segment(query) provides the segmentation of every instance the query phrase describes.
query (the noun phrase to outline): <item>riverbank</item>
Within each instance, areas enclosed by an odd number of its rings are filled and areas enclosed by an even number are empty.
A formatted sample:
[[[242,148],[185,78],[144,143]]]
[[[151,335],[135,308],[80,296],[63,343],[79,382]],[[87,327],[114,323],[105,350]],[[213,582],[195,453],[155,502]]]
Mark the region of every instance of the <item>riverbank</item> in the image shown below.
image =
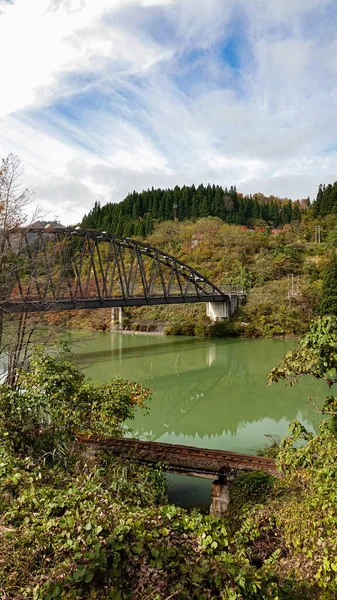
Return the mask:
[[[197,305],[171,306],[124,308],[123,315],[122,328],[118,323],[113,324],[111,320],[111,309],[92,309],[73,311],[47,312],[43,317],[43,321],[46,325],[55,327],[59,330],[73,330],[134,333],[148,335],[184,336],[202,338],[222,338],[235,337],[253,339],[287,339],[292,340],[297,339],[299,334],[295,332],[271,332],[263,334],[250,326],[252,325],[242,320],[242,315],[240,311],[229,321],[212,323],[205,313],[205,304],[201,303]]]

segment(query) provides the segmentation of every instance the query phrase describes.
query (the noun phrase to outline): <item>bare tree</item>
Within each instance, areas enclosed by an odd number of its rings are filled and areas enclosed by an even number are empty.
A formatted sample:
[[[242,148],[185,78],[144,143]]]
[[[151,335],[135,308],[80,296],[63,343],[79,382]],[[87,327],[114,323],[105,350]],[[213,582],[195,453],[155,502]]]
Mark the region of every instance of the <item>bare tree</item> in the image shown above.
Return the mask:
[[[33,194],[27,189],[22,189],[22,178],[24,169],[20,159],[16,154],[9,154],[2,162],[0,169],[0,230],[3,232],[15,227],[19,227],[23,225],[27,218],[25,210],[32,200]]]
[[[18,263],[24,259],[20,245],[14,243],[9,247],[6,240],[9,231],[23,226],[27,221],[26,209],[32,201],[34,194],[22,187],[22,180],[24,169],[19,156],[10,153],[2,162],[0,168],[0,300],[5,300],[10,297],[11,292],[16,283],[16,278]],[[2,380],[15,387],[18,373],[27,359],[34,339],[36,330],[41,323],[41,316],[31,315],[26,312],[15,314],[10,314],[1,306],[0,311],[0,361],[2,365]],[[34,212],[33,219],[41,218],[41,209],[37,208]],[[20,233],[16,238],[20,240]]]

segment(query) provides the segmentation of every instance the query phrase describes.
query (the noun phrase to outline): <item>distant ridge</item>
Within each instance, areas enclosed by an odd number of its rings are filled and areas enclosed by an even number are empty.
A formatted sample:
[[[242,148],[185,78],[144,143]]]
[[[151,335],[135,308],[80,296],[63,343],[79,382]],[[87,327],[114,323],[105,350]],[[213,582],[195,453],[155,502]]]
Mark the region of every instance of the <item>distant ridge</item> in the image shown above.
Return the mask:
[[[310,200],[292,202],[289,198],[267,197],[262,194],[257,194],[246,196],[238,193],[235,186],[228,188],[212,185],[193,186],[177,186],[173,189],[154,189],[131,193],[120,203],[109,203],[103,206],[96,202],[92,210],[82,219],[82,227],[98,229],[128,237],[133,236],[147,236],[152,232],[155,221],[196,219],[211,216],[219,217],[228,223],[250,226],[258,221],[275,228],[300,219],[302,210],[308,207]]]

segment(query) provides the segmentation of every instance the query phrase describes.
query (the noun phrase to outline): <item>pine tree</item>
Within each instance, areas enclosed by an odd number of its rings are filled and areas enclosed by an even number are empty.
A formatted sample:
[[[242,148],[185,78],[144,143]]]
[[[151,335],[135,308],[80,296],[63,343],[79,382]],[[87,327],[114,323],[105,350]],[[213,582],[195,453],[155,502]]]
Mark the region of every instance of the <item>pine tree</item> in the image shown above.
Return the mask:
[[[313,213],[315,218],[316,218],[321,215],[321,208],[323,196],[323,187],[320,183],[317,195],[316,200],[313,204]]]
[[[301,219],[301,213],[300,208],[297,202],[293,205],[292,216],[292,221],[300,221]]]
[[[209,215],[209,211],[208,206],[207,199],[206,195],[204,195],[201,200],[199,206],[199,216],[202,217],[206,217]]]
[[[253,219],[259,219],[261,218],[261,214],[260,205],[257,199],[254,199],[253,214],[252,213]]]
[[[320,315],[337,315],[337,255],[335,251],[324,271],[323,278],[322,292],[320,306]]]
[[[198,216],[197,211],[197,207],[196,196],[197,195],[193,194],[191,206],[191,217],[196,217]]]

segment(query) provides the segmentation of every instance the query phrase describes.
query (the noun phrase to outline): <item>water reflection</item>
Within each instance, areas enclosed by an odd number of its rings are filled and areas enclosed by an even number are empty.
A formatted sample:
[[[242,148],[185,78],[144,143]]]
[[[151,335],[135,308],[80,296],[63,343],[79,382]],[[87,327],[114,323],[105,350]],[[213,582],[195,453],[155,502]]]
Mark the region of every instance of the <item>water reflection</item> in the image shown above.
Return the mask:
[[[294,342],[275,340],[210,340],[96,333],[81,344],[79,336],[75,336],[77,343],[76,352],[86,371],[93,379],[104,381],[117,375],[141,382],[155,390],[148,414],[139,410],[133,423],[134,437],[246,452],[252,452],[263,445],[267,433],[282,435],[286,432],[290,421],[297,418],[312,430],[317,429],[319,416],[306,404],[309,396],[318,400],[326,391],[323,385],[308,379],[295,388],[285,388],[283,384],[266,387],[266,374],[292,346]]]

